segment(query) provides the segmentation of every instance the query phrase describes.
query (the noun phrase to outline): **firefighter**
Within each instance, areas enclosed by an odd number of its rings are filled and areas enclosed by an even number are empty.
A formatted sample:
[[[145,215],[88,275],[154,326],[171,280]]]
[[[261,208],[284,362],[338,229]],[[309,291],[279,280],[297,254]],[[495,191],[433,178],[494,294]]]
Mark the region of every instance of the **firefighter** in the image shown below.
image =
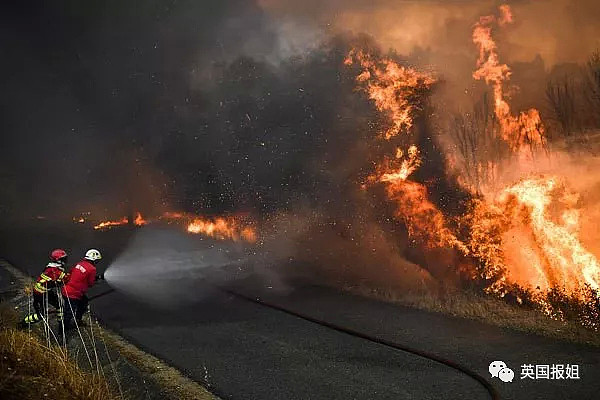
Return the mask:
[[[61,249],[55,249],[50,254],[51,262],[47,264],[44,270],[37,279],[33,289],[33,301],[34,313],[27,315],[21,323],[22,327],[41,321],[49,304],[58,310],[60,316],[59,299],[57,293],[57,286],[63,282],[67,276],[65,272],[65,266],[67,259],[67,254],[65,250]]]
[[[94,285],[97,280],[104,279],[102,275],[97,273],[95,264],[103,258],[99,250],[93,249],[89,249],[86,253],[84,258],[75,265],[69,272],[69,279],[65,281],[62,291],[64,310],[64,322],[58,326],[65,330],[72,328],[71,324],[74,316],[78,326],[85,326],[82,320],[83,314],[87,311],[88,305],[88,300],[86,293],[90,287]]]

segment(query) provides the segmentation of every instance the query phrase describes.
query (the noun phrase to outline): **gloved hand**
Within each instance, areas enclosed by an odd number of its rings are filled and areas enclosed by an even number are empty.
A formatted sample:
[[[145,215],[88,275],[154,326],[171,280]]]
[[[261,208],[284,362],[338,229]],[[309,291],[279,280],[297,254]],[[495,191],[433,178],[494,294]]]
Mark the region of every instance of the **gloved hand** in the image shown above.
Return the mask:
[[[99,280],[105,280],[104,275],[104,273],[100,273],[96,274],[96,278],[97,282]]]

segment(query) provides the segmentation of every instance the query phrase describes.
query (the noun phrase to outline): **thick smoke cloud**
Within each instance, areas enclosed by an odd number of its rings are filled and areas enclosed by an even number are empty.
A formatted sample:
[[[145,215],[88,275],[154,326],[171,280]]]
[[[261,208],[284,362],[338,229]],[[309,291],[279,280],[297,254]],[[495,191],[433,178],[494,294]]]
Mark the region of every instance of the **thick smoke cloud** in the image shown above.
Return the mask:
[[[584,63],[592,53],[600,47],[600,6],[596,0],[532,0],[510,1],[484,0],[424,0],[420,1],[376,0],[318,1],[260,0],[259,2],[268,14],[280,20],[310,21],[315,30],[325,31],[332,35],[338,32],[363,32],[373,36],[384,49],[392,49],[408,57],[409,61],[423,69],[432,70],[445,81],[443,109],[458,105],[463,112],[471,106],[474,93],[479,93],[480,87],[473,82],[472,75],[477,54],[471,39],[473,25],[481,16],[495,14],[500,4],[509,3],[513,9],[515,23],[495,34],[502,62],[514,66],[513,82],[520,87],[520,103],[517,107],[529,108],[543,97],[544,80],[547,73],[562,75],[567,67],[573,70],[573,63]]]
[[[470,29],[479,16],[493,13],[498,5],[506,3],[512,6],[517,21],[516,25],[506,36],[506,42],[509,46],[510,62],[529,61],[539,54],[549,66],[558,63],[584,61],[592,51],[600,46],[600,27],[597,22],[600,17],[600,7],[596,0],[525,0],[515,1],[473,0],[430,0],[414,1],[382,0],[308,1],[298,2],[287,0],[259,0],[259,4],[271,14],[283,19],[287,18],[313,21],[314,26],[327,27],[331,31],[344,31],[349,30],[371,34],[386,48],[392,48],[403,54],[407,54],[417,49],[430,50],[434,54],[471,53],[467,39],[470,35]]]

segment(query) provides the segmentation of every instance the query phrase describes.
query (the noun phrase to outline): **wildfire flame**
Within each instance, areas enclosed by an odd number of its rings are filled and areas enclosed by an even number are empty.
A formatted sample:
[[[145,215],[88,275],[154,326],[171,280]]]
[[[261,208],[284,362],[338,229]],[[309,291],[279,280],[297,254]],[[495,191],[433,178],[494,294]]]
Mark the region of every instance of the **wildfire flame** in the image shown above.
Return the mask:
[[[367,179],[370,184],[381,183],[386,185],[387,197],[396,204],[395,217],[405,222],[410,237],[421,242],[428,247],[460,247],[463,251],[467,251],[466,246],[459,241],[446,225],[446,219],[442,213],[428,198],[427,189],[423,184],[409,180],[410,175],[422,164],[418,148],[413,145],[407,149],[407,158],[401,148],[397,148],[394,158],[387,157],[376,167],[377,173]],[[409,131],[413,125],[413,119],[418,107],[418,97],[434,84],[435,80],[432,76],[401,65],[388,58],[378,59],[361,51],[353,50],[345,60],[345,65],[351,65],[356,61],[363,69],[356,79],[363,86],[378,110],[386,113],[390,116],[391,126],[383,132],[382,137],[387,140],[397,137],[400,133]]]
[[[365,90],[374,102],[378,110],[388,113],[392,122],[391,126],[382,134],[388,140],[413,126],[413,115],[415,111],[416,97],[424,90],[428,90],[435,81],[432,76],[401,65],[387,57],[379,60],[362,51],[352,50],[344,62],[347,66],[357,62],[363,69],[356,81],[366,84]]]
[[[93,227],[97,230],[109,229],[115,226],[125,225],[129,224],[129,218],[124,217],[119,220],[103,221]],[[136,226],[141,226],[145,225],[149,222],[145,220],[140,212],[136,212],[136,214],[133,220],[133,224]]]
[[[142,216],[140,212],[137,212],[135,218],[133,222],[135,226],[142,226],[147,224],[148,223]]]
[[[565,182],[553,176],[538,176],[525,178],[498,191],[488,190],[484,198],[474,192],[468,212],[456,219],[447,217],[429,200],[427,186],[411,180],[411,176],[423,163],[417,146],[410,146],[405,153],[399,146],[393,156],[387,156],[376,166],[375,171],[362,186],[385,184],[387,198],[395,204],[395,217],[404,222],[411,238],[428,248],[437,247],[455,248],[461,256],[461,268],[466,264],[473,277],[489,282],[486,292],[505,295],[513,284],[533,291],[532,299],[548,314],[554,314],[547,298],[549,291],[555,288],[562,290],[584,302],[589,300],[587,288],[598,291],[600,287],[600,262],[582,243],[579,236],[580,222],[579,196],[568,188]],[[492,36],[493,28],[509,25],[515,20],[509,5],[502,5],[498,16],[484,16],[474,25],[473,40],[479,50],[477,69],[473,74],[474,79],[483,80],[492,87],[494,98],[494,111],[499,127],[499,135],[517,157],[515,162],[521,162],[526,149],[532,150],[545,144],[545,131],[538,110],[532,109],[513,116],[504,87],[510,80],[511,68],[499,61],[497,45]],[[345,60],[346,65],[359,64],[362,69],[357,78],[358,85],[364,89],[379,111],[390,116],[390,126],[381,132],[382,139],[391,140],[412,129],[414,114],[419,110],[419,95],[436,81],[430,76],[399,65],[391,59],[377,57],[354,49]],[[486,165],[487,170],[496,171],[496,165]]]
[[[188,233],[195,234],[202,234],[216,239],[243,240],[251,243],[257,241],[257,234],[253,223],[246,218],[238,217],[226,217],[206,218],[187,213],[170,211],[162,214],[158,219],[166,221],[168,223],[175,223],[183,225]],[[131,223],[127,217],[123,217],[121,220],[103,221],[93,227],[97,230],[108,229],[117,226]],[[136,212],[135,216],[131,222],[136,226],[143,226],[152,222],[145,219],[140,212]]]
[[[104,229],[108,229],[114,226],[124,225],[129,223],[127,222],[129,222],[127,217],[123,217],[123,218],[119,220],[109,221],[104,221],[94,226],[94,229],[97,230]]]
[[[587,287],[597,292],[600,288],[600,264],[595,256],[584,247],[579,237],[580,210],[578,206],[579,195],[570,190],[565,182],[554,176],[538,176],[525,178],[483,199],[474,200],[471,214],[464,217],[471,231],[467,245],[472,255],[483,264],[482,276],[487,279],[496,278],[495,283],[487,290],[501,294],[505,293],[507,284],[516,284],[523,288],[534,290],[534,298],[547,314],[554,314],[545,295],[556,287],[584,302],[589,300]],[[499,62],[496,44],[492,36],[492,29],[495,25],[502,26],[512,23],[514,18],[509,5],[502,5],[500,9],[500,16],[483,16],[474,27],[473,40],[479,50],[478,68],[472,76],[476,79],[482,79],[493,88],[495,114],[499,122],[501,135],[514,153],[522,154],[527,145],[531,149],[545,143],[545,132],[538,110],[532,109],[513,116],[503,87],[510,79],[511,71],[508,65]]]
[[[498,17],[493,15],[481,17],[474,27],[472,38],[479,50],[479,57],[477,63],[478,68],[473,74],[474,79],[484,81],[493,88],[495,113],[500,125],[501,136],[509,145],[513,151],[522,151],[528,147],[542,146],[545,141],[545,130],[538,110],[533,108],[516,116],[512,115],[510,106],[506,99],[503,86],[511,79],[511,68],[506,64],[500,63],[497,49],[497,45],[492,36],[492,28],[496,25],[503,26],[513,22],[513,15],[509,5],[502,5],[499,9],[502,14]]]
[[[588,286],[594,290],[600,289],[600,264],[595,256],[585,249],[579,238],[579,223],[580,211],[577,207],[579,196],[568,189],[565,183],[554,177],[538,177],[523,180],[503,190],[498,196],[493,206],[497,211],[492,215],[478,215],[478,220],[485,224],[495,224],[495,230],[482,229],[481,232],[491,233],[501,241],[502,246],[488,253],[488,260],[495,259],[497,265],[505,263],[506,279],[522,286],[545,291],[554,287],[559,287],[575,295],[580,294],[582,289]],[[476,248],[488,247],[489,238],[483,235],[473,238],[472,246]],[[480,205],[480,211],[486,208]]]
[[[219,218],[210,219],[196,218],[188,224],[187,229],[188,233],[203,234],[218,239],[228,239],[236,241],[243,240],[249,242],[255,242],[257,236],[255,231],[251,226],[242,224],[234,218],[229,218],[217,217]]]

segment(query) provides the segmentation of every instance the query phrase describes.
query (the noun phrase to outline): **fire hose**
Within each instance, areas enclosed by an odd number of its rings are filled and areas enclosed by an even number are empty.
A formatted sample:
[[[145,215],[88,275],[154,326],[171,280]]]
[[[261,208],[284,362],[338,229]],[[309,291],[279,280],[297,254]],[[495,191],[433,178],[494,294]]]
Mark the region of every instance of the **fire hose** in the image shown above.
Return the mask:
[[[407,346],[396,343],[345,327],[304,314],[258,298],[254,298],[227,288],[211,285],[221,291],[228,294],[244,300],[270,308],[342,333],[401,351],[422,357],[438,363],[456,370],[466,375],[475,380],[484,387],[489,394],[492,400],[500,400],[500,396],[497,390],[482,376],[476,372],[458,363],[440,356]]]

